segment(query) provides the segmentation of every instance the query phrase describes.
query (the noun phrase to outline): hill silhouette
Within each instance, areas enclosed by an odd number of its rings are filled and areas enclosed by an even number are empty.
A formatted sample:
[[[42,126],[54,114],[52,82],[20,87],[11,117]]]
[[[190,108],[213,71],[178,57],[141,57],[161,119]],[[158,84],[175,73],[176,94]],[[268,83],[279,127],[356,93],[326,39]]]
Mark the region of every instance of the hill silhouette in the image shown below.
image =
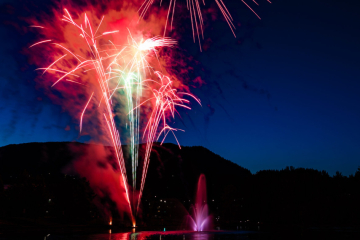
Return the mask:
[[[154,184],[159,191],[158,194],[162,193],[164,189],[170,187],[168,180],[175,177],[184,187],[183,192],[179,193],[179,197],[188,195],[192,196],[192,191],[196,185],[197,179],[201,173],[211,176],[210,181],[214,180],[212,184],[216,185],[221,184],[225,181],[237,181],[242,178],[247,177],[251,175],[250,171],[218,155],[203,147],[182,147],[181,149],[176,145],[170,143],[166,143],[162,145],[155,143],[152,151],[150,165],[147,178],[147,184]],[[5,182],[11,182],[11,177],[22,174],[25,169],[30,174],[43,174],[54,173],[52,174],[66,173],[65,167],[73,161],[85,154],[86,151],[95,146],[95,144],[87,144],[75,142],[48,142],[46,143],[29,143],[8,145],[0,148],[0,174]],[[142,165],[140,165],[138,177],[140,177]],[[113,147],[105,147],[111,152]],[[126,154],[126,146],[123,146],[125,154]],[[116,163],[113,168],[117,168]],[[127,163],[128,168],[131,165]],[[186,192],[190,190],[191,194]],[[140,146],[140,154],[142,146]],[[127,173],[130,173],[130,168]]]

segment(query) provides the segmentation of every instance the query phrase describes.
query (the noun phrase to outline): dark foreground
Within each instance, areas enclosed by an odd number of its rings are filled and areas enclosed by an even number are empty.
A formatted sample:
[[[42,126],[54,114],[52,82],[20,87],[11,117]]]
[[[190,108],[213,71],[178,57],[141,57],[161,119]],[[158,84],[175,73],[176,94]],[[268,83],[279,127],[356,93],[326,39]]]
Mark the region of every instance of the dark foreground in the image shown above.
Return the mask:
[[[287,167],[282,170],[264,170],[253,174],[249,171],[221,157],[202,147],[179,147],[172,144],[154,144],[141,203],[141,213],[139,225],[155,230],[157,226],[176,226],[183,230],[182,222],[194,202],[197,184],[200,174],[205,174],[206,178],[209,213],[214,217],[215,230],[218,226],[222,229],[235,229],[239,224],[249,220],[256,223],[303,226],[307,228],[316,226],[347,227],[360,226],[360,169],[354,169],[355,175],[344,176],[339,172],[331,177],[327,172],[310,169]],[[113,196],[119,196],[118,178],[112,176],[116,172],[113,148],[99,145],[76,143],[28,143],[0,147],[0,221],[11,223],[15,226],[26,225],[40,226],[51,225],[92,225],[106,224],[110,217],[121,219],[117,205],[126,200]],[[119,221],[114,221],[115,225],[125,225],[130,221],[125,219],[123,224]],[[101,152],[105,155],[99,158],[92,152]],[[129,209],[120,209],[121,214]],[[30,155],[32,160],[27,159]]]

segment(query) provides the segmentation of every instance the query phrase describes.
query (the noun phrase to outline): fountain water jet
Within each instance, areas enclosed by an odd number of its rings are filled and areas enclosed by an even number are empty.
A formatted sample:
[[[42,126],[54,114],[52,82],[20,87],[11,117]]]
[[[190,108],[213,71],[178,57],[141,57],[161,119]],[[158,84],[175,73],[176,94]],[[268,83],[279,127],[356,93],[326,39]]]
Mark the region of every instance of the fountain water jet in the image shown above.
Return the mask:
[[[208,212],[207,198],[206,183],[206,179],[204,174],[201,174],[198,181],[196,196],[195,200],[195,204],[191,206],[190,211],[190,215],[188,216],[190,220],[191,227],[193,231],[201,231],[210,230],[211,228],[212,223],[211,221],[211,217]]]

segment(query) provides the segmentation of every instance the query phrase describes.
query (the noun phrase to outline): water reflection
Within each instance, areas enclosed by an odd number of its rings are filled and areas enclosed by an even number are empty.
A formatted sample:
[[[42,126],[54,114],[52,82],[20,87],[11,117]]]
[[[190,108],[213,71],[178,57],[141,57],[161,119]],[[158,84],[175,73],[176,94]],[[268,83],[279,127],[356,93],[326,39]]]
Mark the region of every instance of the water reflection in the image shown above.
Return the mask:
[[[188,238],[192,240],[209,240],[214,238],[214,235],[213,234],[209,234],[201,232],[198,232],[191,234],[191,238],[190,235]]]
[[[110,234],[110,240],[130,240],[130,235],[131,235],[133,235],[129,232],[125,233],[118,233]],[[133,239],[135,240],[135,237],[134,238],[131,236],[131,240],[133,240]],[[103,239],[98,239],[101,240]]]
[[[248,239],[246,236],[248,231],[225,232],[217,231],[203,232],[181,231],[168,231],[164,232],[160,231],[137,232],[115,233],[110,230],[105,234],[80,235],[66,236],[53,236],[53,235],[45,240],[106,240],[231,240]]]
[[[152,231],[154,232],[126,233],[117,233],[109,234],[111,240],[213,240],[214,238],[214,234],[202,232],[194,232],[176,231],[158,232]]]

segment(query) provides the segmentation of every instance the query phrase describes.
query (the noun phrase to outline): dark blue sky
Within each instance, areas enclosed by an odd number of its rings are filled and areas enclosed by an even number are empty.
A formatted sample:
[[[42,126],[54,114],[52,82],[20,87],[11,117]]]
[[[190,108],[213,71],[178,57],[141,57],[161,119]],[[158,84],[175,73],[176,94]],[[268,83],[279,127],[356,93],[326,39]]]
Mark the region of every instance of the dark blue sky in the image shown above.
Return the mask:
[[[360,165],[360,45],[360,7],[353,1],[304,0],[300,1],[274,0],[273,4],[269,4],[265,1],[259,1],[261,7],[254,7],[263,20],[258,19],[238,1],[224,0],[233,14],[236,23],[240,23],[236,30],[237,38],[233,37],[226,24],[221,19],[214,22],[204,31],[209,47],[206,51],[199,52],[196,44],[189,44],[185,38],[183,44],[205,70],[197,73],[208,83],[201,88],[192,90],[203,100],[203,108],[193,105],[194,110],[183,115],[184,126],[180,121],[175,125],[187,131],[176,135],[184,146],[200,145],[254,172],[264,169],[281,169],[287,166],[313,168],[327,171],[332,175],[338,170],[345,175],[353,174]],[[11,25],[17,13],[9,14],[12,8],[8,6],[6,11],[2,10],[0,30],[1,37],[0,54],[1,65],[0,82],[0,124],[2,130],[0,134],[0,146],[16,143],[40,141],[85,141],[87,137],[80,137],[75,127],[78,123],[61,110],[60,106],[55,105],[35,86],[33,68],[27,66],[25,57],[20,52],[23,47],[28,45],[28,39],[22,37],[21,28]],[[21,4],[13,3],[14,9]],[[71,130],[64,130],[69,125]],[[173,138],[167,140],[173,143]]]

